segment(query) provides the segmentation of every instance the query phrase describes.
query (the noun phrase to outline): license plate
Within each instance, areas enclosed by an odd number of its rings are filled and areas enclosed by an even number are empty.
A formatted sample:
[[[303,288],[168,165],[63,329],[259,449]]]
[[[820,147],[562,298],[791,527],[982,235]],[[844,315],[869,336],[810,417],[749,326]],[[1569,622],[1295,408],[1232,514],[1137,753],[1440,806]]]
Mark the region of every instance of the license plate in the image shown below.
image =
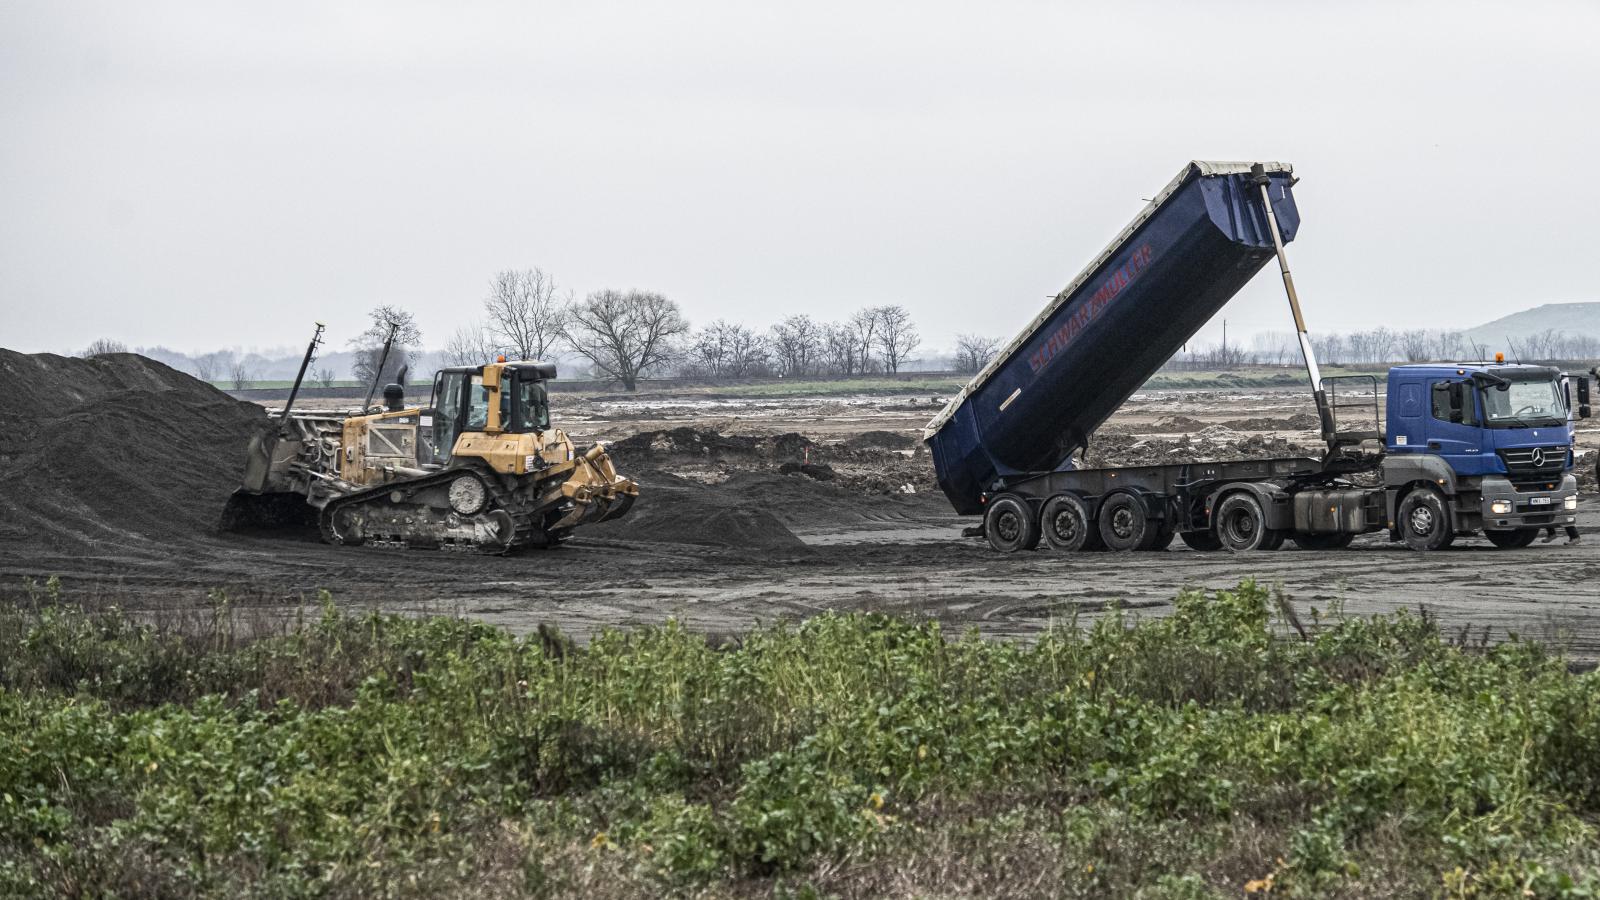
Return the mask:
[[[1541,505],[1551,505],[1553,497],[1534,497],[1529,500],[1530,505],[1538,506]]]

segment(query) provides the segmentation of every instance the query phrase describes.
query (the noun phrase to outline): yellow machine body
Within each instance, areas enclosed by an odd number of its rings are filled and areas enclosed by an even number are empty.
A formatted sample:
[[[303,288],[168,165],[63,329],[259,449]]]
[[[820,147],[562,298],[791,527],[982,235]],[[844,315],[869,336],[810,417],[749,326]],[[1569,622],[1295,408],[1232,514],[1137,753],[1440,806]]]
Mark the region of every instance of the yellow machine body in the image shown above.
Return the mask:
[[[498,363],[442,370],[436,378],[432,405],[424,408],[402,408],[344,418],[313,414],[285,416],[285,430],[251,442],[245,485],[229,505],[232,512],[281,507],[284,494],[300,494],[315,509],[324,538],[334,543],[498,551],[560,542],[574,527],[624,515],[638,494],[637,484],[619,474],[602,444],[580,451],[564,432],[549,425],[545,383],[555,373],[552,365],[536,363]],[[278,498],[272,505],[259,498]]]

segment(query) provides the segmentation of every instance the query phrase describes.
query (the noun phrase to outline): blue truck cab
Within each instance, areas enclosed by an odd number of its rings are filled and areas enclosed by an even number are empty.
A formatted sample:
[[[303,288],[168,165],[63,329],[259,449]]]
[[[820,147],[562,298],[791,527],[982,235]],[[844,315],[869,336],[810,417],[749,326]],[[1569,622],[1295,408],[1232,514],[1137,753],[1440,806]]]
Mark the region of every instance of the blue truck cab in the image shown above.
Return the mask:
[[[1429,482],[1446,497],[1455,532],[1482,530],[1494,540],[1497,532],[1510,532],[1523,541],[1542,528],[1575,524],[1577,494],[1568,402],[1559,370],[1545,366],[1478,362],[1395,366],[1389,371],[1385,435],[1384,482],[1389,488],[1390,522],[1398,518],[1408,490]]]

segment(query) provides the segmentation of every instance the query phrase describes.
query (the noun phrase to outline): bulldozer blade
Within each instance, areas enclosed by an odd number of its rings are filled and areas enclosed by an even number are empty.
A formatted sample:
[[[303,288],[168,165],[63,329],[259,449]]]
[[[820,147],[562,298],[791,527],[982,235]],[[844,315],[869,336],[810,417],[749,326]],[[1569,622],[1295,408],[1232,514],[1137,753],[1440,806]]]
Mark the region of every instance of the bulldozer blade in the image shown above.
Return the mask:
[[[304,497],[296,493],[255,493],[239,488],[228,498],[218,526],[223,532],[295,530],[315,528],[317,521],[317,510],[308,504]]]
[[[601,522],[620,518],[630,510],[636,499],[636,494],[619,494],[610,503],[602,515],[596,520]]]

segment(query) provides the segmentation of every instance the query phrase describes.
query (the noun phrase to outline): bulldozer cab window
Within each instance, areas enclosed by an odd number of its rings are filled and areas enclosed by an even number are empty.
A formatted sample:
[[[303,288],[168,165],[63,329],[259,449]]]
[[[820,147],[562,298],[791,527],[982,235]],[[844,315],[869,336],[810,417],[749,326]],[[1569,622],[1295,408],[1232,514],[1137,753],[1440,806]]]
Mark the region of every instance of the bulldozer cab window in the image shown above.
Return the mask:
[[[525,433],[546,430],[549,426],[549,412],[546,388],[542,380],[519,378],[516,383],[515,398],[511,419],[513,431]]]
[[[467,431],[482,431],[487,427],[491,390],[489,385],[485,384],[481,374],[471,376],[468,390],[466,423],[465,427]]]

